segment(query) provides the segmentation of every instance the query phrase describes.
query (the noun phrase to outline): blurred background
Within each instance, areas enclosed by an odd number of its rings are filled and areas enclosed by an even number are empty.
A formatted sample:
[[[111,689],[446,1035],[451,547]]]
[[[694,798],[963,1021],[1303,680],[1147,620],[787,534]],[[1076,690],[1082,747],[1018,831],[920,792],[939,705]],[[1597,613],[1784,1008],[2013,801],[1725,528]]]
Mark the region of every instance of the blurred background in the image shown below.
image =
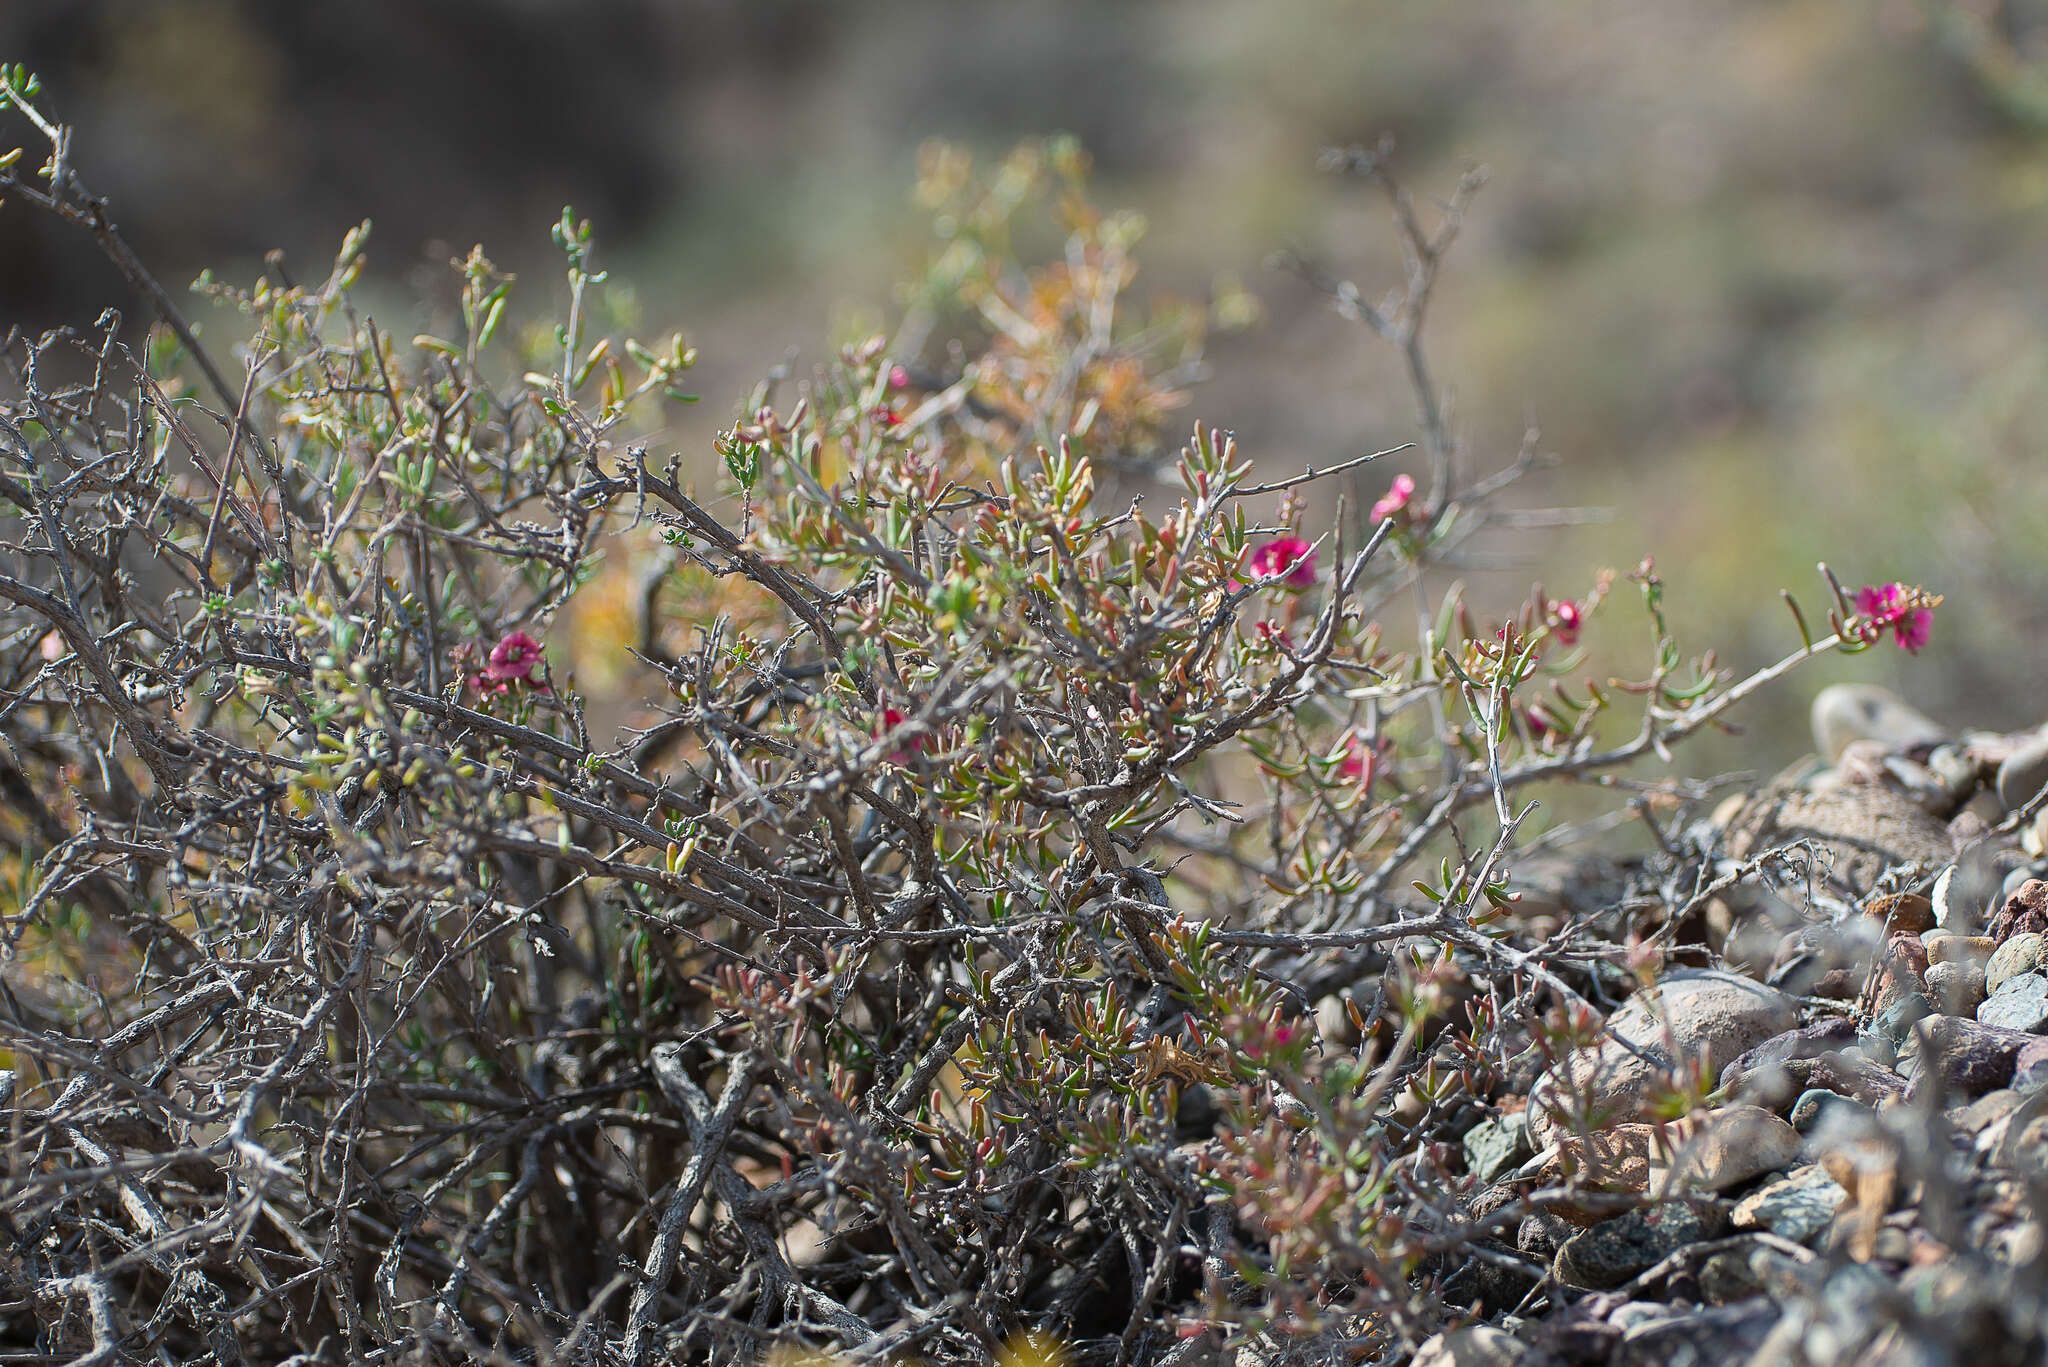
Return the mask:
[[[912,274],[931,237],[910,196],[919,144],[940,136],[994,156],[1024,137],[1071,131],[1095,156],[1097,202],[1143,210],[1151,225],[1138,288],[1199,295],[1234,277],[1262,302],[1259,324],[1215,339],[1189,414],[1231,429],[1260,464],[1289,471],[1413,439],[1417,420],[1397,356],[1264,258],[1297,247],[1375,295],[1399,277],[1383,204],[1359,187],[1315,175],[1319,147],[1395,136],[1400,173],[1419,196],[1446,195],[1470,163],[1491,169],[1440,287],[1428,339],[1470,469],[1506,464],[1530,424],[1560,461],[1523,499],[1613,509],[1611,522],[1519,540],[1530,561],[1496,597],[1505,608],[1539,575],[1556,597],[1583,594],[1595,569],[1655,553],[1681,639],[1742,667],[1777,658],[1798,639],[1776,593],[1791,585],[1817,617],[1821,558],[1854,585],[1900,579],[1949,594],[1926,652],[1824,662],[1753,710],[1727,760],[1761,759],[1803,742],[1805,698],[1835,677],[1888,681],[1947,721],[2012,727],[2048,719],[2040,683],[2048,588],[2048,3],[1801,0],[1531,0],[1508,6],[1420,0],[1042,0],[1037,4],[895,0],[356,0],[344,5],[280,5],[251,0],[69,1],[0,6],[0,55],[43,76],[48,106],[76,125],[73,159],[147,261],[176,289],[205,267],[245,283],[272,247],[317,277],[349,226],[374,219],[371,260],[392,310],[445,287],[447,261],[477,242],[534,287],[560,287],[548,229],[566,202],[598,223],[600,264],[634,285],[649,334],[680,326],[701,349],[699,409],[663,439],[711,465],[709,439],[768,368],[895,323],[894,283]],[[18,209],[0,208],[0,320],[89,323],[125,291],[88,242]],[[1375,497],[1394,470],[1384,461],[1360,488]]]

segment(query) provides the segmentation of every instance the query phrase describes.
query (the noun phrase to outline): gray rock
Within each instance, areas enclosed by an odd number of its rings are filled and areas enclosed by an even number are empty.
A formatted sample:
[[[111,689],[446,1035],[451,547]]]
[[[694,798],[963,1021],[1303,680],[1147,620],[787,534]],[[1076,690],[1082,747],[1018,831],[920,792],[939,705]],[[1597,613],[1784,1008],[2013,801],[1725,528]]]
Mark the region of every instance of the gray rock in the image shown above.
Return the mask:
[[[2021,808],[2048,784],[2048,731],[2044,731],[2007,757],[1997,771],[1996,788],[2001,801],[2009,811]]]
[[[1608,1021],[1609,1034],[1629,1041],[1631,1048],[1610,1037],[1598,1047],[1573,1054],[1540,1079],[1532,1090],[1529,1108],[1531,1145],[1541,1148],[1551,1143],[1555,1126],[1550,1111],[1563,1093],[1587,1089],[1596,1105],[1617,1111],[1612,1120],[1634,1120],[1648,1084],[1674,1067],[1673,1046],[1677,1054],[1698,1064],[1710,1081],[1746,1050],[1798,1026],[1798,1006],[1785,994],[1738,975],[1706,969],[1671,972],[1654,988],[1631,997]]]
[[[1978,780],[1977,765],[1961,746],[1950,743],[1936,746],[1927,757],[1926,766],[1939,779],[1950,794],[1951,805],[1959,805],[1975,790]]]
[[[1973,1015],[1987,995],[1985,970],[1981,965],[1968,962],[1943,962],[1930,965],[1924,976],[1929,995],[1943,1014],[1956,1015]]]
[[[1527,1160],[1533,1153],[1529,1143],[1527,1117],[1524,1112],[1485,1119],[1466,1133],[1463,1142],[1468,1171],[1482,1184],[1492,1184],[1501,1173]]]
[[[1907,1043],[1913,1023],[1935,1014],[1933,1004],[1923,994],[1908,993],[1878,1014],[1873,1021],[1873,1027],[1877,1034],[1898,1050]]]
[[[1438,1334],[1425,1341],[1412,1360],[1411,1367],[1519,1367],[1540,1357],[1536,1350],[1500,1328],[1476,1326],[1445,1334]]]
[[[1870,1107],[1831,1091],[1815,1088],[1801,1094],[1790,1111],[1789,1122],[1798,1133],[1807,1134],[1828,1121],[1830,1116],[1846,1119],[1853,1116],[1874,1114]]]
[[[1976,1018],[1981,1024],[2039,1034],[2048,1028],[2048,978],[2036,973],[2025,973],[2006,979],[1995,993],[1988,997],[1976,1011]]]
[[[1718,1220],[1692,1202],[1668,1202],[1632,1211],[1579,1232],[1559,1247],[1553,1267],[1556,1276],[1568,1285],[1595,1290],[1607,1290],[1626,1283],[1677,1250],[1716,1236]]]
[[[1769,1298],[1759,1297],[1723,1306],[1676,1313],[1627,1330],[1609,1358],[1611,1367],[1705,1367],[1709,1364],[1749,1363],[1779,1322],[1781,1312]]]
[[[1831,764],[1840,758],[1844,749],[1855,740],[1876,740],[1887,749],[1902,752],[1922,746],[1936,746],[1949,739],[1949,731],[1889,690],[1871,684],[1838,684],[1820,690],[1811,707],[1811,728],[1817,749]]]
[[[2036,972],[2043,966],[2044,956],[2048,956],[2048,938],[2039,933],[2023,932],[2009,937],[1994,951],[1986,965],[1986,990],[1988,995],[1996,995],[2005,981],[2018,975]]]
[[[1782,1238],[1804,1245],[1827,1230],[1847,1193],[1817,1164],[1796,1169],[1782,1179],[1769,1183],[1737,1204],[1731,1220],[1737,1229],[1765,1229]]]

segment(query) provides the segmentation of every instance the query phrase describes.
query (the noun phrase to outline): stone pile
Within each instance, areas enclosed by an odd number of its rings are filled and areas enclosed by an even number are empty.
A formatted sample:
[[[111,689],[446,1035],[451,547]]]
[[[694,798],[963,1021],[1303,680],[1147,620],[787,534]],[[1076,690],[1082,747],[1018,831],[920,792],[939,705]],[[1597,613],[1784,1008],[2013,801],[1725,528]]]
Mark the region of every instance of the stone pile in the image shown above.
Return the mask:
[[[1719,810],[1706,836],[1729,887],[1706,908],[1701,966],[1670,969],[1610,1011],[1599,1039],[1542,1071],[1520,1108],[1508,1097],[1465,1132],[1466,1217],[1490,1231],[1468,1262],[1442,1270],[1435,1285],[1447,1302],[1466,1307],[1470,1326],[1425,1343],[1417,1367],[1640,1367],[1668,1363],[1801,1367],[1993,1365],[2048,1363],[2048,794],[2048,734],[1953,734],[1880,689],[1835,688],[1815,702],[1816,760]],[[1704,1100],[1681,1121],[1662,1120],[1685,1095]]]

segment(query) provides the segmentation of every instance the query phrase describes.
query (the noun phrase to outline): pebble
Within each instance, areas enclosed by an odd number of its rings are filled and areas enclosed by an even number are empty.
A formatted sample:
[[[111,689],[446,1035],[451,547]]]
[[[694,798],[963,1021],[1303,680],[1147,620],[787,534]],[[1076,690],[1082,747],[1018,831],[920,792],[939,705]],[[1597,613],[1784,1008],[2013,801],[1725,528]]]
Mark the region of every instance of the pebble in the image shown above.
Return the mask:
[[[1828,1229],[1847,1192],[1817,1164],[1810,1164],[1762,1187],[1736,1204],[1731,1220],[1736,1229],[1763,1229],[1796,1243],[1806,1244]]]
[[[1986,963],[1986,995],[1995,995],[2008,978],[2038,971],[2048,950],[2048,936],[2030,932],[2013,935],[1997,946]]]
[[[1611,1367],[1670,1367],[1674,1364],[1730,1364],[1756,1361],[1765,1342],[1781,1318],[1777,1307],[1767,1298],[1760,1297],[1723,1306],[1678,1312],[1626,1331],[1608,1361]]]
[[[1872,898],[1864,906],[1862,915],[1881,926],[1887,935],[1903,932],[1916,935],[1935,928],[1936,924],[1932,902],[1929,898],[1915,894],[1893,894]]]
[[[1486,1326],[1475,1326],[1431,1337],[1423,1343],[1411,1361],[1411,1367],[1515,1367],[1536,1357],[1535,1350],[1504,1330]]]
[[[1930,896],[1936,923],[1939,928],[1961,935],[1976,935],[1982,928],[1984,908],[1990,891],[1983,887],[1981,860],[1973,860],[1968,868],[1959,863],[1947,866],[1937,878]]]
[[[1931,964],[1971,963],[1986,964],[1998,947],[1997,943],[1986,936],[1936,932],[1922,938]]]
[[[1976,1020],[1986,1025],[2038,1034],[2048,1028],[2048,978],[2036,973],[2022,973],[2006,979],[1976,1010]]]
[[[1531,1156],[1526,1111],[1484,1119],[1466,1133],[1462,1141],[1468,1172],[1483,1184],[1491,1184],[1507,1169],[1527,1160]]]
[[[2044,731],[2012,753],[2001,763],[1997,772],[1995,784],[1999,798],[2008,810],[2018,810],[2048,785],[2048,731]]]
[[[1681,1142],[1664,1171],[1659,1190],[1673,1194],[1686,1190],[1720,1191],[1787,1165],[1799,1152],[1799,1135],[1783,1118],[1754,1105],[1731,1105],[1707,1113]]]
[[[1789,1122],[1795,1130],[1802,1134],[1810,1133],[1824,1123],[1832,1123],[1834,1118],[1846,1119],[1859,1115],[1871,1115],[1871,1107],[1829,1090],[1814,1088],[1802,1093],[1791,1109]]]
[[[1799,1025],[1797,1004],[1783,993],[1736,974],[1712,970],[1684,970],[1667,974],[1656,987],[1632,996],[1607,1021],[1610,1032],[1632,1042],[1634,1051],[1611,1039],[1562,1061],[1532,1089],[1529,1109],[1532,1144],[1548,1144],[1557,1128],[1551,1110],[1560,1095],[1588,1089],[1595,1103],[1632,1120],[1650,1083],[1668,1075],[1673,1061],[1667,1050],[1673,1043],[1681,1054],[1698,1064],[1711,1083],[1743,1052]]]
[[[1906,751],[1920,746],[1936,746],[1949,739],[1948,730],[1882,686],[1867,684],[1837,684],[1823,689],[1815,696],[1810,715],[1811,730],[1819,752],[1833,764],[1852,741],[1879,740],[1887,750]]]
[[[1993,916],[1987,929],[1992,938],[2002,943],[2019,934],[2048,931],[2048,882],[2031,876],[2008,896]],[[2042,816],[2048,819],[2048,809],[2044,809]]]
[[[1607,1290],[1624,1284],[1677,1250],[1716,1236],[1725,1225],[1725,1214],[1710,1203],[1674,1201],[1634,1210],[1592,1226],[1573,1236],[1559,1248],[1552,1268],[1556,1277],[1565,1284],[1592,1290]]]
[[[1656,1128],[1644,1123],[1623,1123],[1582,1138],[1570,1133],[1560,1134],[1548,1148],[1513,1173],[1511,1180],[1541,1189],[1570,1183],[1574,1189],[1591,1193],[1636,1193],[1648,1190],[1650,1175],[1650,1155],[1658,1139]],[[1596,1207],[1579,1205],[1568,1199],[1548,1205],[1547,1209],[1583,1225],[1600,1217]]]
[[[1952,805],[1958,805],[1967,799],[1976,788],[1979,780],[1978,766],[1959,744],[1947,743],[1935,747],[1927,756],[1926,767],[1937,776],[1949,792]]]
[[[1938,962],[1931,965],[1924,976],[1928,996],[1943,1014],[1974,1016],[1987,995],[1985,970],[1980,962]]]

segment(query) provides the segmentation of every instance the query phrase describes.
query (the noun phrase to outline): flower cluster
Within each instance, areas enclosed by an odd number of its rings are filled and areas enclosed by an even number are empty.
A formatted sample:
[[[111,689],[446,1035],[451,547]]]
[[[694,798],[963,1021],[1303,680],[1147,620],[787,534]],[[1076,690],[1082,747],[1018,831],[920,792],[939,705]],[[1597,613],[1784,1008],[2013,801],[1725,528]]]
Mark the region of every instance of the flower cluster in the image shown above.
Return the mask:
[[[1895,582],[1879,586],[1865,586],[1857,592],[1855,599],[1857,620],[1851,623],[1851,632],[1866,642],[1876,642],[1889,629],[1897,645],[1910,653],[1916,653],[1928,643],[1931,634],[1932,610],[1942,600],[1920,589]]]
[[[1263,544],[1252,553],[1249,563],[1250,573],[1261,579],[1284,575],[1281,582],[1291,587],[1306,587],[1314,583],[1316,578],[1315,550],[1311,543],[1297,536],[1280,536]]]
[[[522,630],[515,630],[504,637],[491,649],[486,667],[472,677],[472,683],[480,693],[501,695],[510,692],[515,685],[529,687],[538,692],[550,692],[550,687],[546,680],[534,678],[535,670],[544,666],[541,643]]]

